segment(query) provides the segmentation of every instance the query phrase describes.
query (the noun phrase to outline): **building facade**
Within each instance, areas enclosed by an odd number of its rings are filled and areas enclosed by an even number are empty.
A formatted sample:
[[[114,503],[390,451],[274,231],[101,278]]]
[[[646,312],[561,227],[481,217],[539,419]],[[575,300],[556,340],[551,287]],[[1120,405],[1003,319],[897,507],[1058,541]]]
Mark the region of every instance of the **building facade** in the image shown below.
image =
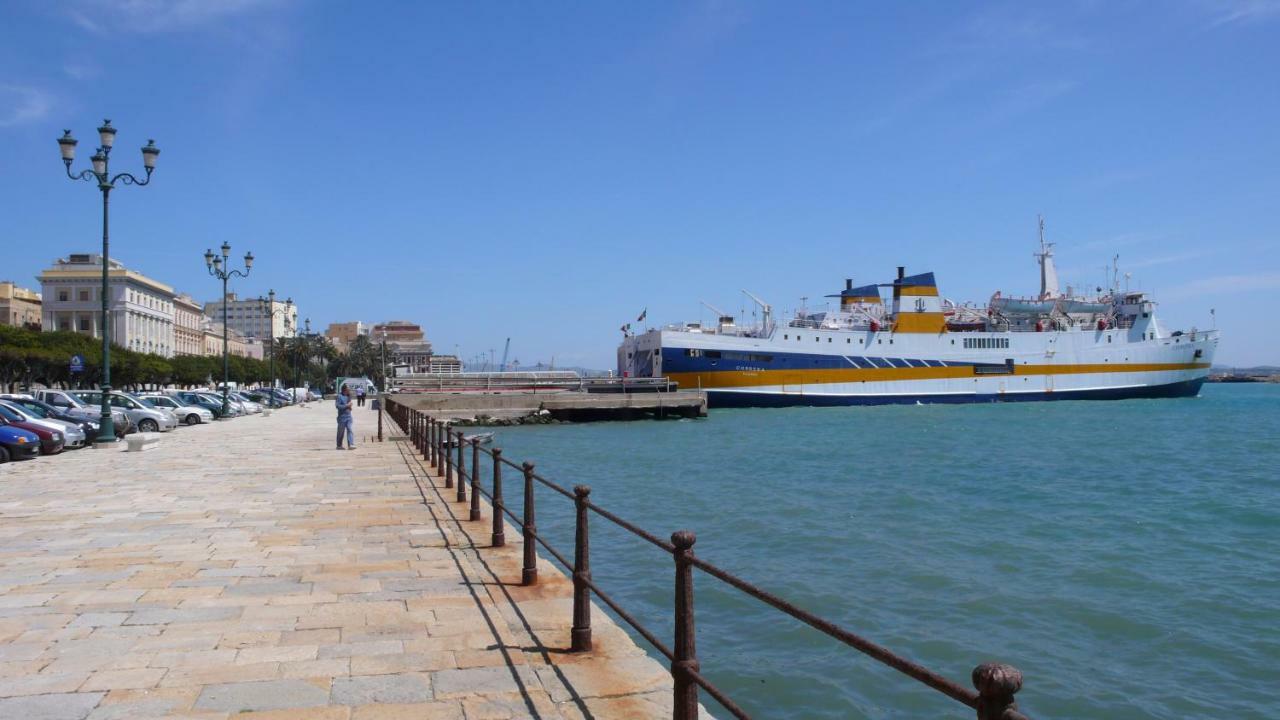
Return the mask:
[[[385,340],[388,344],[397,343],[425,343],[429,352],[431,343],[425,341],[425,336],[421,327],[416,324],[401,320],[393,320],[374,325],[370,333],[371,340],[378,342]]]
[[[216,323],[223,323],[223,306],[225,302],[227,314],[226,323],[228,327],[245,337],[262,338],[279,338],[293,336],[298,331],[298,306],[277,300],[273,304],[265,298],[237,298],[236,293],[228,293],[225,299],[212,301],[205,304],[204,311],[205,315]]]
[[[42,301],[40,293],[17,286],[12,281],[0,281],[0,324],[39,330],[42,323]]]
[[[223,352],[223,324],[206,319],[203,329],[203,347],[205,355],[216,356],[221,356]],[[245,357],[249,357],[249,353],[246,338],[232,328],[227,331],[227,354]]]
[[[174,355],[175,292],[171,287],[125,267],[118,261],[108,259],[108,315],[113,343],[131,350],[170,357]],[[39,276],[42,288],[42,330],[47,331],[72,331],[100,338],[101,287],[103,260],[101,254],[73,254],[64,259],[59,259]]]
[[[324,334],[333,344],[339,352],[346,352],[357,337],[369,334],[369,329],[363,322],[355,321],[354,322],[330,323]]]
[[[204,355],[203,307],[189,295],[184,293],[176,296],[174,300],[174,351],[175,355]]]

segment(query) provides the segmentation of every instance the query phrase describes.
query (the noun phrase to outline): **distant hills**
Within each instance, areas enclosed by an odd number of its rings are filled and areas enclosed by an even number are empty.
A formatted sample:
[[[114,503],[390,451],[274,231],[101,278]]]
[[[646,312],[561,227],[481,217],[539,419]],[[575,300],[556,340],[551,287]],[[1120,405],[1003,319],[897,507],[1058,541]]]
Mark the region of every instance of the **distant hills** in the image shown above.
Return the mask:
[[[1210,372],[1214,374],[1255,375],[1273,375],[1280,374],[1280,366],[1272,366],[1268,365],[1248,367],[1240,367],[1220,366],[1216,365],[1211,368]]]

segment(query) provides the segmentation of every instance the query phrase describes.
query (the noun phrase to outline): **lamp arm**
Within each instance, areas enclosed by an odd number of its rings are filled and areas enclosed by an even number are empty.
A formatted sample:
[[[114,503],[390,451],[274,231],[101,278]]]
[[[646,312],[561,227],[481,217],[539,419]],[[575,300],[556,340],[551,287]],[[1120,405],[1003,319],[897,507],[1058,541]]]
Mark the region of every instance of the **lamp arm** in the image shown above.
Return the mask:
[[[103,178],[91,169],[84,170],[79,173],[72,173],[70,164],[66,164],[66,172],[68,177],[73,180],[92,180],[101,182]]]
[[[120,173],[112,178],[111,183],[113,186],[118,180],[127,185],[145,186],[149,183],[151,175],[153,171],[147,168],[145,179],[140,180],[130,173]]]
[[[227,271],[226,276],[228,279],[232,277],[238,276],[242,278],[247,278],[249,271],[247,270],[243,272],[236,270]]]

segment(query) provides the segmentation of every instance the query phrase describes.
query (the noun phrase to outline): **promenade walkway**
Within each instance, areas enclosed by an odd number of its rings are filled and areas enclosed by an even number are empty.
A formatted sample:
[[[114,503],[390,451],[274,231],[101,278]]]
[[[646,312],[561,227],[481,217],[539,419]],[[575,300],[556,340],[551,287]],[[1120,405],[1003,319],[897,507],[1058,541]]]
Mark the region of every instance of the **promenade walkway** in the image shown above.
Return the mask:
[[[355,452],[333,450],[334,413],[329,403],[166,433],[158,448],[142,453],[90,450],[0,466],[0,718],[39,720],[185,718],[255,720],[328,720],[564,718],[669,718],[671,677],[603,614],[594,612],[595,651],[568,654],[571,584],[544,562],[538,587],[520,588],[520,535],[509,527],[507,548],[488,549],[489,507],[482,522],[458,521],[464,510],[435,490],[437,484],[403,441],[363,442]],[[357,433],[368,437],[376,415],[362,408],[357,411]]]

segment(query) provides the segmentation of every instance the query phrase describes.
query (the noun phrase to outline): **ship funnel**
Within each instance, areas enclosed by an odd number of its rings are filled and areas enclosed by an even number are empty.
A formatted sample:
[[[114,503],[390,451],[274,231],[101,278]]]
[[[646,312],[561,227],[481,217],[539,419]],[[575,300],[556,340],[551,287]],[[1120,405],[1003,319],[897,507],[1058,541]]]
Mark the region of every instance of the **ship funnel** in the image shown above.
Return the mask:
[[[846,278],[846,290],[852,290],[852,279],[850,278]]]

